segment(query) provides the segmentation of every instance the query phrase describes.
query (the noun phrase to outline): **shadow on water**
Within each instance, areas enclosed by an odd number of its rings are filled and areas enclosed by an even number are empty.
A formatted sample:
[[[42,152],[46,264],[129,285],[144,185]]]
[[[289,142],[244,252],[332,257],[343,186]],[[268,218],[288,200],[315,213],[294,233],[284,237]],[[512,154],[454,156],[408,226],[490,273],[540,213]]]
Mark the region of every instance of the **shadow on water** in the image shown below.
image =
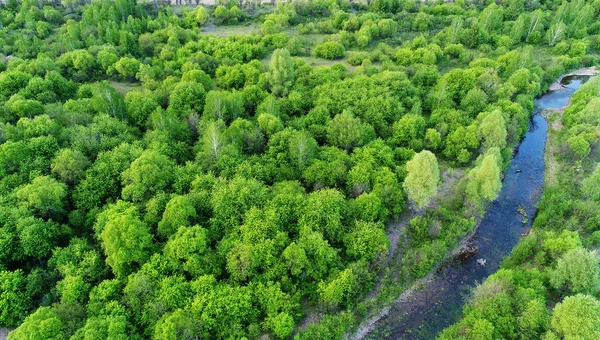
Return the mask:
[[[454,262],[444,265],[434,276],[431,282],[405,300],[397,302],[393,305],[388,315],[377,322],[375,329],[366,337],[370,339],[433,339],[446,327],[457,321],[461,316],[463,304],[476,283],[484,281],[488,276],[497,271],[502,260],[518,242],[522,234],[528,231],[537,210],[536,207],[542,194],[544,185],[544,151],[548,124],[545,119],[536,113],[532,119],[529,130],[526,134],[504,177],[503,186],[498,198],[490,205],[474,236],[472,243],[478,249],[477,253],[458,262]],[[539,110],[565,107],[571,95],[590,77],[574,77],[563,78],[564,89],[547,93],[535,101]],[[525,223],[522,215],[517,212],[523,209],[529,217]],[[477,259],[486,259],[485,267],[478,264]]]

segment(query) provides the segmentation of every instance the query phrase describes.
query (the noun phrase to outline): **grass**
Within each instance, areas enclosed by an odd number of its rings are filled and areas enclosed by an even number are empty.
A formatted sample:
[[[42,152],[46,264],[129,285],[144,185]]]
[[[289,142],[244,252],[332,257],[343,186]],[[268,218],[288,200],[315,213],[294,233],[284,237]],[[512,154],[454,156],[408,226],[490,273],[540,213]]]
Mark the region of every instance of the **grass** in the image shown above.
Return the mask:
[[[142,89],[142,85],[138,83],[130,82],[120,82],[112,80],[108,83],[117,90],[117,92],[118,92],[124,96],[129,92],[136,90]]]
[[[257,34],[260,33],[260,25],[253,23],[252,24],[244,25],[217,26],[213,24],[207,24],[201,28],[201,33],[213,35],[219,37],[225,38],[232,35],[249,35],[255,33]]]

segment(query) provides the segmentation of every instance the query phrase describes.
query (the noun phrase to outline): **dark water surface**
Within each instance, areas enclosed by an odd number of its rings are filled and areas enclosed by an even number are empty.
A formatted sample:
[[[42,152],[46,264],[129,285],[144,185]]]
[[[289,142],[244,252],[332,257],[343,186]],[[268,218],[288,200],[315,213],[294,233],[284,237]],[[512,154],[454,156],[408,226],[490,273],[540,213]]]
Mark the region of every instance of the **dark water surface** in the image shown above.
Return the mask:
[[[476,283],[484,281],[487,277],[497,271],[502,260],[518,242],[522,234],[530,228],[544,185],[544,152],[547,129],[547,121],[536,113],[532,119],[530,128],[522,142],[505,175],[502,188],[498,198],[492,203],[477,230],[472,243],[478,248],[477,253],[461,262],[444,265],[427,286],[411,295],[406,301],[396,302],[392,307],[388,315],[377,322],[374,331],[367,335],[368,339],[434,339],[438,333],[458,320],[462,313],[462,307],[471,290]],[[570,97],[588,77],[567,77],[562,80],[566,88],[562,90],[548,93],[536,100],[536,104],[539,109],[559,108],[566,106]],[[527,223],[523,224],[523,216],[517,212],[520,207],[525,210],[528,217]],[[485,266],[477,265],[477,259],[486,259]]]

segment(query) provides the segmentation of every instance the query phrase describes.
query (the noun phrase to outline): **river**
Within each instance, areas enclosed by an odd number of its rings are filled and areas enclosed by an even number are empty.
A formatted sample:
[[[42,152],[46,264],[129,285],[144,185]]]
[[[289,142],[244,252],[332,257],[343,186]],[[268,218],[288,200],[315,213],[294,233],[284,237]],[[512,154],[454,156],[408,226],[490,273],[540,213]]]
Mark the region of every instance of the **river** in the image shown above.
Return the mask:
[[[477,253],[462,260],[452,262],[441,267],[427,284],[404,299],[395,302],[388,313],[376,322],[372,331],[365,337],[369,339],[434,339],[440,331],[457,321],[462,313],[462,308],[474,285],[483,281],[490,275],[497,271],[502,260],[518,242],[522,234],[527,233],[530,227],[544,188],[544,152],[548,125],[545,119],[537,113],[545,109],[558,109],[567,105],[570,97],[588,77],[571,76],[562,79],[563,89],[547,93],[536,100],[536,111],[532,118],[529,130],[526,134],[505,174],[501,191],[498,198],[490,205],[473,238],[472,243],[478,249]],[[485,266],[478,263],[480,259],[485,261]]]

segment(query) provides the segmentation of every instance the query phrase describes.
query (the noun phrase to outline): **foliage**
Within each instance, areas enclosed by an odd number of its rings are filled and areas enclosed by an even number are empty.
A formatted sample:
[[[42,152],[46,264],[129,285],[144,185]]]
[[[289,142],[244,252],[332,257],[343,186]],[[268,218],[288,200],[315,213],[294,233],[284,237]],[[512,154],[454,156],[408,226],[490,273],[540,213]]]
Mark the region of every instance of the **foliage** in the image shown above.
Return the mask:
[[[282,2],[274,5],[222,0],[213,6],[138,2],[131,0],[39,3],[8,1],[0,9],[0,246],[1,289],[0,326],[14,328],[10,338],[281,338],[289,338],[303,318],[315,310],[327,312],[320,322],[298,332],[298,338],[340,338],[359,315],[353,311],[380,276],[390,245],[384,226],[407,210],[407,198],[421,209],[436,195],[440,172],[466,174],[456,187],[460,199],[441,198],[437,205],[409,223],[399,246],[403,264],[389,276],[403,287],[428,273],[475,224],[471,213],[497,196],[503,163],[526,130],[535,97],[560,74],[579,65],[593,65],[598,48],[597,5],[589,1],[526,3],[516,0],[500,4],[448,3],[378,0],[362,4],[345,1]],[[596,233],[599,220],[594,177],[586,160],[597,141],[598,88],[588,81],[564,115],[566,145],[558,149],[573,152],[588,180],[549,202],[537,219],[549,221],[549,229]],[[550,330],[550,316],[539,307],[553,301],[538,287],[551,281],[549,269],[541,276],[531,271],[533,298],[513,280],[483,308],[485,317],[472,318],[461,336],[513,338],[518,331],[533,339]],[[554,233],[532,239],[508,263],[516,266],[535,260],[540,267],[567,260],[568,251],[593,241],[570,233]],[[557,296],[576,287],[591,293],[592,287],[577,284],[577,274],[555,264],[557,287],[547,289]],[[573,198],[582,192],[588,200],[581,204]],[[555,210],[573,217],[553,219]]]
[[[407,192],[409,199],[413,201],[418,209],[421,209],[427,206],[433,197],[437,196],[437,187],[440,177],[438,164],[435,155],[429,151],[423,151],[416,154],[406,165],[407,175],[403,184],[404,188]]]
[[[315,46],[314,50],[315,56],[326,59],[338,59],[343,57],[345,53],[345,48],[341,43],[332,41],[330,42],[326,42],[322,44]]]

